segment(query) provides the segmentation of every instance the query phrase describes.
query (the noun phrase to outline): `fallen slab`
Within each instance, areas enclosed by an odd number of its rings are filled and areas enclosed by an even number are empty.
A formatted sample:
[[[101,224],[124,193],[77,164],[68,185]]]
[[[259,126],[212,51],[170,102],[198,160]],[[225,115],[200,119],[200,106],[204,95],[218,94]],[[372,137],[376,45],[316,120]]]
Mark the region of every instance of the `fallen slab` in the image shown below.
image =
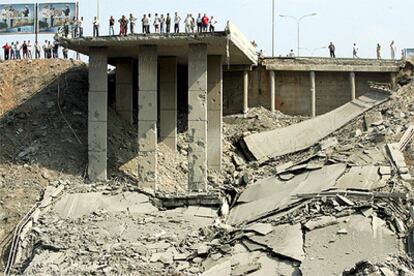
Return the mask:
[[[388,100],[390,95],[378,92],[370,92],[328,113],[306,121],[283,128],[251,135],[243,138],[242,144],[249,159],[260,161],[265,161],[270,158],[274,158],[306,149],[316,144],[321,140],[342,127],[354,119],[370,109]]]
[[[302,275],[342,275],[342,272],[347,268],[362,260],[369,260],[375,258],[376,261],[385,261],[390,255],[399,253],[402,245],[393,232],[387,228],[386,222],[374,216],[373,218],[367,218],[361,215],[353,215],[345,218],[341,223],[310,231],[305,234],[305,246],[306,257],[301,266]]]
[[[231,224],[238,224],[244,222],[249,222],[286,208],[300,201],[299,197],[294,199],[293,195],[301,193],[319,193],[333,188],[338,178],[345,172],[346,164],[336,164],[323,167],[322,169],[303,173],[286,182],[281,181],[276,177],[272,177],[259,181],[255,184],[248,187],[242,194],[237,202],[238,204],[231,210],[228,221]]]
[[[385,181],[381,181],[381,178],[378,172],[379,168],[376,166],[360,166],[356,167],[353,167],[343,176],[338,180],[335,186],[337,189],[344,190],[351,190],[372,191],[386,185]]]
[[[95,192],[93,193],[86,193],[66,194],[53,206],[55,211],[63,218],[77,218],[90,213],[103,209],[109,212],[119,212],[142,213],[150,213],[159,210],[151,204],[148,196],[138,193],[133,193],[129,192],[116,195],[105,195],[99,192]]]
[[[276,254],[285,257],[290,258],[297,261],[301,261],[305,258],[305,254],[303,250],[303,233],[301,228],[301,224],[291,225],[287,224],[275,226],[272,232],[264,236],[258,235],[250,237],[251,240],[268,248]]]

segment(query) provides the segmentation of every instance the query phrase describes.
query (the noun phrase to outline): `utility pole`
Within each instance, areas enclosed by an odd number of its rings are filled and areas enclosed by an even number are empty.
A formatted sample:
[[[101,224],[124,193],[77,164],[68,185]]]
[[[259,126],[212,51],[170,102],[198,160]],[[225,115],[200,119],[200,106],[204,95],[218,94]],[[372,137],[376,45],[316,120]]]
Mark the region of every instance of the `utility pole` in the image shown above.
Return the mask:
[[[272,57],[276,56],[275,55],[275,0],[272,0]]]
[[[303,19],[307,17],[315,16],[318,14],[316,13],[310,13],[312,14],[307,14],[299,18],[293,16],[287,15],[278,15],[281,17],[286,18],[290,18],[296,21],[297,25],[297,55],[299,58],[300,54],[300,24]]]
[[[99,17],[100,3],[99,2],[101,1],[97,0],[97,18],[99,21]]]

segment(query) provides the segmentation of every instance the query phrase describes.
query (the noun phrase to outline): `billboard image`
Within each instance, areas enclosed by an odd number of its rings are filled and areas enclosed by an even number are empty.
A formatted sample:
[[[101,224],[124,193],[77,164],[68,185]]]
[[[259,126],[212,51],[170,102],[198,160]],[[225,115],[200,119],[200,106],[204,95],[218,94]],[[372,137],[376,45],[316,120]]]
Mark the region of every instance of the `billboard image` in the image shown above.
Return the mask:
[[[58,32],[58,29],[65,24],[65,21],[72,21],[74,17],[77,18],[76,3],[42,3],[38,5],[38,10],[39,32],[42,33],[54,33]]]
[[[0,4],[0,34],[13,33],[35,33],[35,4]]]

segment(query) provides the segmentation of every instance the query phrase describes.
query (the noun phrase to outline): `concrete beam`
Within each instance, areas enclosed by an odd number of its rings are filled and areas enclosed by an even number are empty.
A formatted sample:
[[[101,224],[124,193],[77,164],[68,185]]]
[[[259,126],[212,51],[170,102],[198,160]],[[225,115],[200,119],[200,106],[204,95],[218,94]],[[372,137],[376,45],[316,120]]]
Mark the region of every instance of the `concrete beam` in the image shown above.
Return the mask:
[[[138,181],[141,188],[156,190],[157,186],[157,74],[158,72],[157,47],[150,45],[139,46],[138,65],[138,84],[139,88],[138,95]]]
[[[355,100],[356,98],[356,89],[355,72],[350,72],[350,79],[351,95],[351,100]]]
[[[118,59],[116,62],[116,110],[119,115],[124,119],[131,124],[133,123],[133,59]]]
[[[89,82],[88,105],[88,176],[92,181],[99,180],[103,181],[107,179],[107,128],[108,106],[107,64],[107,50],[103,48],[90,48],[89,64]]]
[[[206,189],[207,181],[207,44],[189,44],[188,69],[188,107],[189,111],[188,118],[188,128],[189,142],[188,159],[189,181],[188,185],[189,191],[202,191]]]
[[[270,79],[270,98],[271,96],[270,102],[270,106],[271,112],[275,112],[275,71],[269,71]]]
[[[310,73],[310,82],[311,100],[311,115],[313,118],[316,117],[316,78],[315,73],[316,72],[312,71]]]
[[[176,151],[177,147],[177,57],[161,57],[159,60],[159,69],[160,77],[159,82],[160,100],[159,98],[160,106],[160,140],[173,150]]]
[[[208,56],[207,75],[208,82],[207,85],[207,116],[208,120],[207,143],[208,169],[221,170],[222,166],[222,118],[223,110],[222,103],[223,93],[222,95],[223,87],[223,77],[222,56]]]
[[[244,71],[243,74],[243,113],[245,114],[247,113],[249,108],[248,109],[249,87],[249,78],[248,71]]]

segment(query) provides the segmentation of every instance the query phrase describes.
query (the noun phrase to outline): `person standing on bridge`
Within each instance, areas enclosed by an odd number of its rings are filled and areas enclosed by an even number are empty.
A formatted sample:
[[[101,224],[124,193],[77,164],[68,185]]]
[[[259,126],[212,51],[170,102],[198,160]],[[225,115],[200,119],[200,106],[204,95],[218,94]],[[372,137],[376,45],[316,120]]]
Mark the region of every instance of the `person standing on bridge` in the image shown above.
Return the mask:
[[[109,23],[109,36],[114,36],[115,34],[114,30],[115,20],[113,16],[110,16]]]
[[[9,57],[10,47],[6,41],[6,44],[2,47],[4,50],[4,60],[9,60]]]
[[[197,33],[201,33],[202,31],[202,18],[201,13],[199,13],[197,19],[196,18],[197,29]]]
[[[208,18],[207,14],[204,14],[203,18],[202,16],[202,30],[203,32],[207,32],[208,31],[209,21],[209,16]]]
[[[134,17],[132,13],[130,13],[129,19],[130,29],[130,33],[133,34],[135,33],[135,27],[137,19],[137,18]]]
[[[356,43],[354,43],[353,48],[353,58],[359,58],[358,55],[358,49]]]
[[[41,56],[41,47],[39,43],[37,42],[39,41],[35,41],[34,47],[35,53],[35,59],[39,59]]]
[[[393,40],[390,45],[391,55],[391,59],[394,60],[395,60],[395,54],[397,50],[397,46],[396,48],[395,43]]]
[[[166,24],[166,33],[170,33],[171,29],[171,18],[169,13],[167,13],[165,22]]]
[[[175,12],[174,25],[174,33],[179,33],[180,31],[180,26],[181,18],[178,14],[178,12]]]
[[[97,17],[95,15],[93,22],[93,37],[98,37],[99,35],[99,21]]]
[[[381,58],[381,47],[379,43],[377,45],[376,51],[377,55],[377,59],[380,60]]]
[[[328,48],[330,52],[330,57],[332,58],[336,58],[335,52],[336,48],[335,50],[335,46],[331,41],[330,44],[328,47]]]
[[[209,32],[214,32],[215,30],[215,26],[217,23],[218,22],[214,19],[214,15],[213,17],[212,15],[210,19]]]

